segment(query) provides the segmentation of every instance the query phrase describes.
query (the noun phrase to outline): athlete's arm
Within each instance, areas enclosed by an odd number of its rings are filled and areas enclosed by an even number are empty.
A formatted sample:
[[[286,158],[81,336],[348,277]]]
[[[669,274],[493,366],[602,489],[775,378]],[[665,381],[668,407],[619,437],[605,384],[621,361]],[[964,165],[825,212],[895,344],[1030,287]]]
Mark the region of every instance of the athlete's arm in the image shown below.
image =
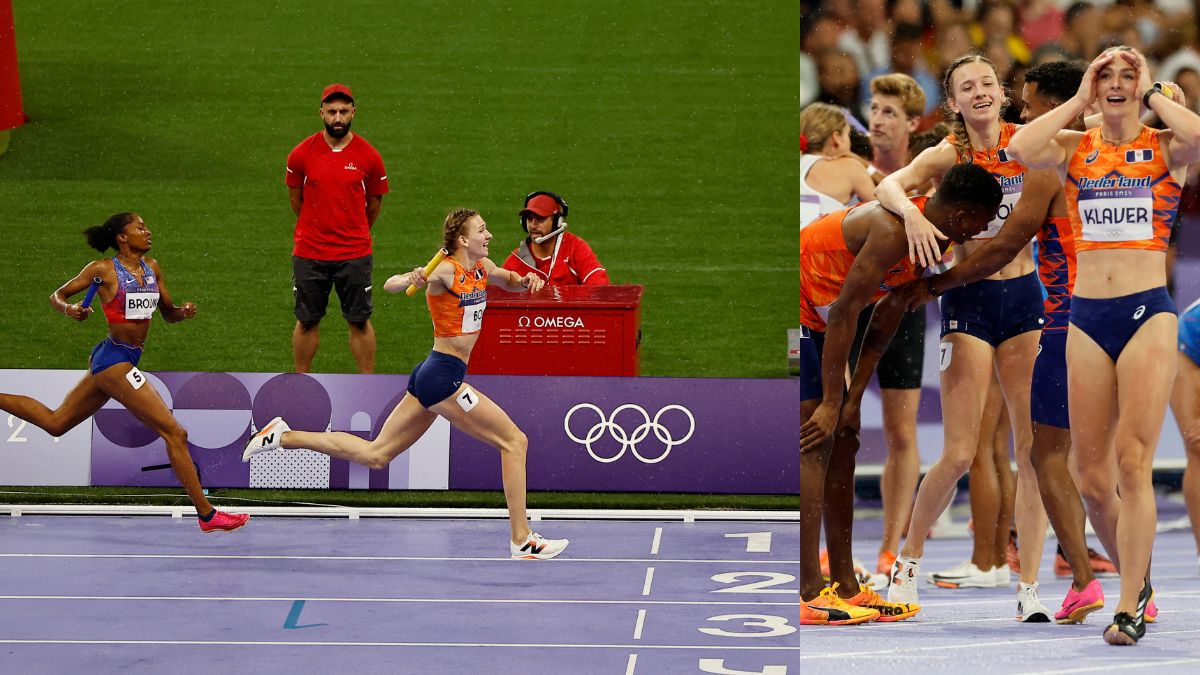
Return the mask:
[[[93,309],[81,307],[79,303],[69,303],[68,298],[86,290],[96,277],[106,278],[106,266],[111,272],[111,263],[106,260],[97,260],[88,264],[73,278],[62,285],[51,294],[49,301],[52,307],[57,311],[67,317],[79,321],[83,321],[92,313]]]
[[[838,427],[851,429],[857,435],[860,425],[860,407],[863,394],[879,361],[896,333],[906,309],[903,299],[890,293],[876,304],[865,333],[859,355],[841,411]]]
[[[303,199],[303,187],[288,187],[290,204],[293,211],[296,216],[300,215],[302,209]]]
[[[386,280],[383,287],[386,292],[393,293],[398,293],[406,291],[411,286],[417,286],[417,288],[422,288],[428,283],[429,279],[425,274],[424,268],[417,267],[409,272],[402,274],[393,275]]]
[[[944,273],[929,278],[926,283],[916,285],[938,296],[950,289],[983,279],[1000,270],[1020,252],[1036,234],[1051,214],[1051,205],[1061,186],[1056,174],[1050,170],[1026,171],[1021,196],[995,238],[987,241],[963,261]],[[927,294],[921,302],[908,302],[907,307],[913,308],[933,298]]]
[[[179,306],[175,305],[168,290],[160,267],[155,259],[145,258],[147,263],[156,276],[159,290],[159,302],[157,308],[167,323],[175,323],[194,317],[197,311],[196,305],[191,302],[186,302]]]
[[[937,146],[924,150],[907,166],[889,175],[875,188],[874,195],[885,208],[903,217],[908,245],[909,260],[918,262],[923,266],[934,264],[940,259],[938,239],[948,239],[925,218],[917,206],[910,201],[908,194],[931,179],[939,179],[957,161],[955,148],[944,139]]]
[[[831,307],[828,319],[822,358],[823,401],[801,429],[801,452],[817,447],[833,432],[843,400],[844,376],[859,314],[877,291],[889,268],[904,257],[908,242],[899,227],[874,227],[871,231],[851,266],[838,297]]]
[[[530,272],[523,276],[515,272],[500,267],[488,258],[484,258],[483,263],[488,275],[489,285],[496,285],[509,291],[516,292],[525,291],[534,292],[541,289],[546,282],[535,272]]]
[[[1030,169],[1039,169],[1065,166],[1067,159],[1077,146],[1082,133],[1066,129],[1077,116],[1083,113],[1096,98],[1098,87],[1097,80],[1100,70],[1111,62],[1114,57],[1112,51],[1093,59],[1084,75],[1075,95],[1055,108],[1020,127],[1011,139],[1007,151],[1009,155]]]

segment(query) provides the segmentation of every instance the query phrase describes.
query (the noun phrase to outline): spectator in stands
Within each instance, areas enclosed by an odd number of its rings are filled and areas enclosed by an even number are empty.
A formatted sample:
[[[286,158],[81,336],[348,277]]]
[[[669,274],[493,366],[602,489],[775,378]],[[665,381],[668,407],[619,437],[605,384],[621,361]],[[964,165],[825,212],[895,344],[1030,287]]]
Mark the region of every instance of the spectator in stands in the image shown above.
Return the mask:
[[[870,72],[864,80],[860,96],[864,101],[869,100],[871,93],[871,84],[875,78],[890,73],[899,73],[910,76],[919,86],[924,95],[925,107],[920,116],[933,112],[939,106],[941,89],[939,79],[929,71],[922,52],[923,29],[919,25],[911,23],[902,23],[896,25],[892,39],[892,65],[891,69],[883,68]]]
[[[538,191],[528,195],[519,214],[522,226],[528,235],[504,262],[503,268],[523,276],[533,272],[543,279],[547,285],[609,285],[610,281],[605,269],[584,239],[566,230],[569,207],[562,198],[552,192]]]
[[[853,58],[847,53],[833,49],[826,49],[816,55],[820,85],[820,93],[817,100],[850,110],[853,114],[860,117],[859,121],[863,123],[859,92],[860,74]]]
[[[972,42],[978,49],[997,41],[1007,52],[1007,61],[1025,63],[1031,60],[1030,49],[1022,37],[1016,33],[1016,16],[1013,6],[1004,0],[984,0],[980,8],[977,21],[970,27]],[[989,52],[989,58],[996,64],[996,57]],[[1005,73],[999,73],[1003,79]]]
[[[1099,42],[1102,32],[1101,13],[1091,2],[1081,1],[1073,4],[1068,8],[1064,16],[1064,31],[1060,46],[1073,58],[1082,59],[1090,61],[1099,53]]]

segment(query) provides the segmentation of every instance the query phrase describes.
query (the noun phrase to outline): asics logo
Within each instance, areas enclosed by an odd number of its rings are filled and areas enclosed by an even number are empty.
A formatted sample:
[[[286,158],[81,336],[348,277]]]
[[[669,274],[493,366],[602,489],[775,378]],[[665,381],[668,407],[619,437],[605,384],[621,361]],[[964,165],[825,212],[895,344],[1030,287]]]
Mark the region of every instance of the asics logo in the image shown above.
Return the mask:
[[[579,403],[572,407],[564,416],[564,430],[569,438],[585,447],[589,455],[595,460],[602,463],[609,463],[619,460],[628,449],[641,463],[654,464],[666,459],[672,448],[685,442],[691,438],[695,429],[695,421],[691,412],[683,406],[675,404],[666,405],[651,418],[648,412],[638,404],[624,404],[613,410],[611,417],[607,417],[602,409],[590,403]],[[666,413],[672,410],[680,411],[687,417],[688,431],[677,440],[671,430],[659,422]],[[583,409],[590,410],[597,415],[598,420],[581,438],[571,430],[571,421],[575,413]],[[660,455],[652,458],[639,453],[638,444],[646,439],[651,431],[665,446]],[[621,445],[620,451],[610,457],[605,457],[595,452],[594,445],[606,432]],[[627,410],[639,412],[644,421],[630,433],[616,421],[619,414]]]
[[[1146,305],[1141,305],[1137,307],[1137,308],[1132,317],[1135,320],[1140,318],[1144,313],[1146,309]]]

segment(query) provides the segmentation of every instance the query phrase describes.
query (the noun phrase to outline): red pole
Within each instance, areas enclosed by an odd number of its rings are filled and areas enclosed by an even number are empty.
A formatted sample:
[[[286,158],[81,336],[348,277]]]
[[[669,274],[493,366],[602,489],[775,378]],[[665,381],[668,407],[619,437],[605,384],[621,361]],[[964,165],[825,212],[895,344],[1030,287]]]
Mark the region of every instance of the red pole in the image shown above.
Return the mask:
[[[27,118],[24,112],[20,86],[15,38],[15,26],[12,0],[0,0],[0,155],[6,149],[9,131],[24,124]]]

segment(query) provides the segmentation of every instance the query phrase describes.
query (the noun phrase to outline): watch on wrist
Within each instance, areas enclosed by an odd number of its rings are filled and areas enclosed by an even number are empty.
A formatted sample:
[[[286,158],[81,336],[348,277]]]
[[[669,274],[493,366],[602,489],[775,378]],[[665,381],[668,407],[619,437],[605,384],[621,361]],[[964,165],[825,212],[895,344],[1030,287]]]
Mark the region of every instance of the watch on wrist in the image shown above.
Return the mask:
[[[1161,82],[1154,82],[1151,87],[1143,96],[1142,102],[1144,107],[1149,108],[1149,100],[1150,96],[1156,93],[1160,93],[1169,99],[1173,98],[1173,92],[1170,87],[1165,85]]]

